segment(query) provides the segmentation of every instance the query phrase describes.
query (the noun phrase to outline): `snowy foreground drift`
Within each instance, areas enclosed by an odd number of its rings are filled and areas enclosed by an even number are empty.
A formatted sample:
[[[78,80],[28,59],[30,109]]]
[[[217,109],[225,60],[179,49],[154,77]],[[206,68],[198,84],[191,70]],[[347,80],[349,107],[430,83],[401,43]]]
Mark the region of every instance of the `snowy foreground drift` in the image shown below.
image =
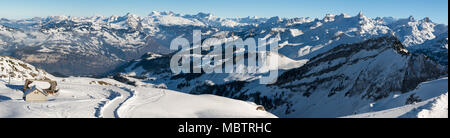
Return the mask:
[[[253,103],[236,100],[210,95],[191,95],[168,90],[155,88],[151,85],[140,87],[125,86],[118,82],[108,79],[103,79],[99,80],[87,78],[68,78],[64,79],[57,79],[61,90],[59,96],[51,96],[47,102],[37,102],[33,103],[22,101],[23,92],[19,89],[23,87],[23,81],[15,81],[10,85],[3,81],[0,81],[0,118],[93,118],[97,117],[112,118],[117,118],[121,117],[130,118],[227,118],[275,118],[277,117],[265,111],[257,110],[258,106]],[[98,82],[105,82],[108,84],[102,83]]]
[[[423,83],[419,85],[417,89],[411,92],[401,95],[395,95],[391,98],[385,99],[371,105],[367,107],[363,110],[372,110],[373,112],[350,116],[345,118],[448,118],[448,78],[444,78],[442,79]],[[404,101],[413,102],[408,105],[404,105]]]

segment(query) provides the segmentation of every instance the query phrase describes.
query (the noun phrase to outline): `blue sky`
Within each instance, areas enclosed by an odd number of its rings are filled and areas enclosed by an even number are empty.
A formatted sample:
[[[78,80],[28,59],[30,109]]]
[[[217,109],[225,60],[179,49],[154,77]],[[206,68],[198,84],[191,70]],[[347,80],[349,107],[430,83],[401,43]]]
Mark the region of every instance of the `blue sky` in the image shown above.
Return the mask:
[[[0,0],[0,18],[19,19],[34,17],[43,17],[51,15],[84,16],[103,15],[103,16],[120,15],[124,15],[129,12],[142,16],[148,15],[152,11],[171,11],[184,14],[195,14],[199,12],[211,13],[216,16],[221,17],[245,17],[249,16],[268,17],[276,16],[285,17],[304,17],[323,18],[325,14],[330,13],[336,14],[345,13],[356,15],[360,10],[368,17],[381,17],[390,16],[398,18],[405,18],[412,15],[417,19],[421,19],[425,17],[429,17],[435,22],[448,24],[448,0]]]

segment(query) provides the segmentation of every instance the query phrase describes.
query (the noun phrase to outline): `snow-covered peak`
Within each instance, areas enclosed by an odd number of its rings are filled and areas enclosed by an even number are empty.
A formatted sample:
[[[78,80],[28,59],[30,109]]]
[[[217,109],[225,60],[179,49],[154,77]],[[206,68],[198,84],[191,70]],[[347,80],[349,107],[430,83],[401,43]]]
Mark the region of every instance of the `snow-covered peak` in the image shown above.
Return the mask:
[[[205,24],[200,21],[196,19],[190,18],[186,18],[180,15],[181,14],[176,14],[172,12],[168,11],[164,12],[153,11],[149,16],[145,17],[143,20],[144,23],[150,25],[164,25],[168,26],[173,25],[184,25],[201,26],[205,26]]]
[[[408,19],[410,22],[414,22],[415,20],[415,19],[412,15],[411,16],[410,15]]]
[[[428,40],[434,39],[435,38],[437,34],[435,34],[435,27],[438,25],[434,23],[428,18],[425,18],[421,20],[415,20],[414,17],[410,16],[409,18],[405,19],[400,19],[387,25],[392,29],[392,30],[399,38],[403,43],[406,47],[413,45],[421,44]]]
[[[393,17],[383,17],[381,18],[386,24],[390,24],[393,23],[397,21],[397,19]]]
[[[362,11],[360,11],[357,16],[361,18],[362,18],[366,17],[364,16]]]
[[[110,22],[115,22],[130,21],[139,21],[140,19],[140,17],[136,15],[131,13],[128,13],[123,16],[112,16],[109,18]]]
[[[160,11],[162,12],[158,11],[153,11],[147,16],[159,16],[170,15],[174,15],[179,16],[179,14],[175,14],[174,12],[170,11]]]
[[[186,14],[188,15],[184,15],[181,17],[193,20],[197,20],[200,21],[206,25],[210,26],[214,26],[221,25],[219,24],[223,22],[226,20],[217,17],[210,13],[206,13],[200,12],[198,14],[192,15]]]
[[[205,18],[211,20],[213,20],[215,17],[210,13],[206,13],[200,12],[197,14],[193,16],[200,18]]]
[[[336,20],[335,19],[336,15],[332,14],[326,14],[326,15],[323,19],[324,22],[328,22]]]
[[[116,15],[107,18],[103,17],[95,17],[94,20],[98,22],[95,23],[98,25],[104,24],[108,24],[108,27],[110,27],[118,29],[126,29],[130,28],[134,30],[137,29],[140,24],[142,19],[137,15],[130,13],[125,14],[127,15],[121,16],[114,16]],[[102,21],[103,19],[103,23]],[[92,23],[91,21],[90,23]]]
[[[430,18],[429,17],[426,17],[420,21],[424,22],[432,22]]]
[[[62,15],[58,16],[51,16],[48,18],[50,22],[53,22],[58,23],[65,20],[68,20],[70,18],[67,16]]]
[[[141,18],[138,16],[137,15],[128,13],[128,14],[123,17],[126,17],[126,21],[129,27],[134,28],[132,29],[136,29],[140,23]]]
[[[140,18],[140,17],[136,15],[131,13],[127,13],[127,14],[123,16],[123,18],[130,19],[136,19]]]
[[[267,20],[268,23],[279,23],[283,21],[283,19],[278,16],[274,16],[276,17],[272,17]]]

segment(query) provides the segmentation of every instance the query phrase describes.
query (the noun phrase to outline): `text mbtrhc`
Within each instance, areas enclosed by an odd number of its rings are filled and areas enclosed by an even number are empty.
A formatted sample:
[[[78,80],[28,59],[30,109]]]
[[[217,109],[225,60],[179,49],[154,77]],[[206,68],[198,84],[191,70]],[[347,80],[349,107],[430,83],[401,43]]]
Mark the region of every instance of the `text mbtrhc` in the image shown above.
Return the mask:
[[[212,125],[208,125],[202,124],[203,125],[195,124],[189,124],[187,121],[185,124],[179,125],[178,130],[179,133],[201,133],[206,135],[210,135],[213,131],[217,131],[219,133],[271,133],[272,131],[271,127],[272,123],[222,123],[222,127],[216,127]]]

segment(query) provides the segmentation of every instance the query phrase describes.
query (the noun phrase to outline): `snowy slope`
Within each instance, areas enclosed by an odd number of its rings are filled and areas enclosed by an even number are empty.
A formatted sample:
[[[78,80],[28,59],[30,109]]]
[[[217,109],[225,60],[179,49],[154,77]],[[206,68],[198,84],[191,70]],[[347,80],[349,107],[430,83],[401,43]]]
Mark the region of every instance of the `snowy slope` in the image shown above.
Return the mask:
[[[118,111],[121,116],[128,118],[153,117],[162,118],[172,117],[177,118],[187,117],[194,118],[244,118],[258,118],[275,117],[275,116],[265,111],[256,111],[257,105],[251,102],[247,102],[225,98],[212,95],[193,95],[176,92],[169,90],[165,90],[150,88],[136,88],[136,96],[131,99],[123,105]]]
[[[11,72],[16,74],[11,77],[11,82],[3,77],[0,80],[0,118],[110,118],[131,117],[148,118],[161,117],[194,118],[198,117],[211,118],[228,118],[232,117],[241,118],[261,118],[268,117],[272,118],[276,117],[269,112],[257,110],[259,106],[251,102],[247,102],[211,95],[192,95],[164,89],[160,89],[158,85],[139,83],[139,86],[133,86],[122,83],[112,79],[101,79],[74,77],[64,78],[54,77],[46,72],[19,60],[9,57],[0,57],[0,66],[2,71],[0,75]],[[49,95],[47,102],[25,102],[22,98],[25,79],[43,79],[48,78],[57,81],[59,91],[57,95]],[[36,82],[29,85],[41,88],[49,88],[48,83],[42,83]]]
[[[23,81],[15,81],[10,85],[0,80],[0,118],[92,118],[101,117],[110,118],[127,117],[152,118],[156,117],[173,118],[171,117],[182,118],[191,118],[204,117],[209,118],[248,117],[252,118],[269,117],[277,117],[267,112],[256,110],[258,106],[256,104],[210,95],[195,95],[183,94],[178,92],[154,88],[150,85],[138,88],[130,86],[126,86],[119,82],[113,80],[107,79],[75,78],[71,78],[57,79],[60,90],[59,96],[50,96],[48,102],[39,102],[33,103],[23,101],[22,97],[23,95],[20,89],[23,88]],[[94,81],[99,82],[106,82],[112,85],[103,85],[92,83]]]
[[[416,103],[412,105],[407,105],[391,109],[383,110],[384,111],[373,112],[356,115],[344,117],[345,118],[448,118],[448,93],[447,93],[443,95],[423,102]]]
[[[346,118],[448,118],[448,78],[445,78],[437,80],[423,83],[415,90],[404,94],[398,95],[393,95],[392,97],[382,100],[378,101],[360,109],[361,110],[369,111],[366,113],[356,115],[348,116]],[[412,103],[407,101],[415,101],[410,99],[414,99],[417,101]]]
[[[37,79],[53,78],[54,77],[50,74],[41,69],[39,69],[27,63],[21,61],[15,58],[11,57],[4,56],[0,56],[0,80],[10,80],[8,79],[15,80],[36,79]]]

